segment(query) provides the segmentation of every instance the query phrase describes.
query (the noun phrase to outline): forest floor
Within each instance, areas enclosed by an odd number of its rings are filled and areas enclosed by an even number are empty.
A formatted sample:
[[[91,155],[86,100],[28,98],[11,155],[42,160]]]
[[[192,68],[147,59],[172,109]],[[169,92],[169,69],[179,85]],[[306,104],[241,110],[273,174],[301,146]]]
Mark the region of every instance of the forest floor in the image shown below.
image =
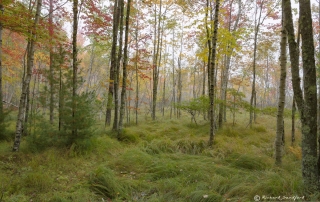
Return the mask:
[[[75,152],[71,149],[48,148],[41,152],[31,152],[23,139],[20,152],[11,153],[12,142],[0,142],[0,202],[40,201],[61,202],[73,201],[77,202],[114,201],[132,201],[191,202],[254,201],[254,197],[263,201],[279,200],[288,201],[304,201],[303,195],[301,171],[300,130],[296,130],[297,139],[295,145],[291,146],[290,120],[286,118],[286,143],[282,167],[275,167],[274,162],[274,142],[276,130],[276,118],[265,115],[259,115],[256,124],[250,129],[247,125],[248,116],[245,112],[238,118],[235,127],[228,121],[216,134],[213,149],[207,147],[209,124],[198,116],[198,126],[192,123],[187,115],[180,119],[161,118],[157,121],[143,120],[137,127],[133,124],[126,128],[120,143],[108,129],[97,129],[91,140],[91,150],[81,154]]]

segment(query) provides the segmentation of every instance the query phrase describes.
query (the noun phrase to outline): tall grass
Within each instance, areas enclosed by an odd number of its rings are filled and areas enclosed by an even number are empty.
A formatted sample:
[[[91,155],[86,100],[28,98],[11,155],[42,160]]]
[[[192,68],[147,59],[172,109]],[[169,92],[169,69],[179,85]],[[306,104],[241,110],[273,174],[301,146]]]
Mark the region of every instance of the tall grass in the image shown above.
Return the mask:
[[[209,126],[207,122],[198,120],[198,125],[190,124],[189,118],[185,117],[180,120],[168,118],[156,121],[147,120],[137,126],[132,124],[126,128],[119,142],[110,129],[99,128],[91,142],[91,150],[86,153],[75,155],[68,149],[52,147],[35,153],[31,152],[26,144],[22,142],[21,152],[12,154],[10,150],[11,142],[0,142],[0,192],[3,196],[3,201],[48,201],[53,202],[84,201],[152,201],[171,202],[242,201],[253,201],[254,195],[279,196],[304,196],[303,190],[300,164],[301,158],[301,150],[298,144],[301,135],[297,133],[297,143],[292,146],[287,143],[282,167],[275,167],[273,157],[273,147],[275,135],[275,118],[266,115],[259,117],[258,122],[253,128],[246,128],[247,123],[244,117],[248,114],[243,114],[238,117],[236,126],[226,122],[223,128],[217,131],[213,148],[207,148]],[[286,120],[286,137],[289,141],[290,132],[289,120]]]

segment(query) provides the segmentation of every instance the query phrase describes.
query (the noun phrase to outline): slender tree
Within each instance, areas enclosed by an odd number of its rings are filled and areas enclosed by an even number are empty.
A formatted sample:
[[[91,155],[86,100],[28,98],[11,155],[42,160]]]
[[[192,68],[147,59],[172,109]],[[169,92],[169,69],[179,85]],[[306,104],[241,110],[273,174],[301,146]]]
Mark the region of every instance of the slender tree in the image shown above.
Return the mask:
[[[286,54],[287,36],[286,31],[284,25],[284,17],[282,14],[282,24],[280,50],[281,48],[280,57],[280,65],[281,69],[280,78],[279,95],[278,106],[277,123],[277,127],[275,145],[275,164],[277,165],[281,165],[282,163],[282,151],[283,147],[284,131],[284,120],[283,116],[284,110],[285,101],[285,97],[286,69],[286,65],[287,61]]]
[[[107,103],[106,118],[105,122],[105,126],[108,125],[110,125],[111,121],[111,113],[113,101],[114,89],[114,74],[116,66],[117,60],[117,50],[116,52],[118,35],[119,21],[119,4],[120,0],[115,0],[114,5],[113,16],[113,20],[112,39],[111,58],[111,62],[109,78],[109,86]]]
[[[3,28],[3,24],[0,19],[0,121],[3,121],[3,94],[2,85],[3,87],[2,80],[2,36]],[[2,15],[4,11],[4,8],[2,4],[0,2],[0,15]]]
[[[255,12],[256,12],[255,17],[255,27],[254,38],[253,63],[252,67],[253,71],[252,91],[251,93],[250,104],[250,117],[249,124],[251,128],[252,126],[253,121],[255,121],[255,114],[254,109],[256,105],[253,103],[256,103],[256,99],[255,101],[256,95],[256,68],[257,50],[257,45],[258,35],[260,28],[261,22],[261,18],[263,5],[265,2],[265,0],[263,0],[260,5],[258,20],[257,17],[258,7],[256,3],[256,7]]]
[[[49,79],[50,97],[49,110],[50,116],[49,114],[50,123],[53,124],[54,114],[53,116],[54,106],[54,89],[53,82],[54,84],[53,77],[53,45],[52,47],[53,39],[53,31],[54,33],[53,24],[53,0],[50,0],[49,3],[49,44]]]
[[[76,101],[77,91],[77,71],[78,67],[77,54],[77,43],[78,23],[78,0],[73,0],[73,26],[72,45],[73,49],[72,54],[73,63],[72,64],[73,76],[72,81],[72,119],[75,120],[71,123],[73,123],[72,130],[72,136],[75,137],[77,136],[77,130],[75,121],[76,117],[77,103],[76,105],[77,99]]]
[[[139,21],[138,17],[136,17],[136,21],[135,36],[135,49],[136,47],[135,58],[134,64],[135,70],[136,87],[135,102],[135,120],[137,126],[138,124],[138,116],[139,98],[139,78],[138,61],[139,55],[138,38],[139,33],[138,29],[139,25]],[[137,16],[139,16],[139,9],[137,9],[138,13],[137,12]],[[138,2],[137,0],[137,3],[139,6]]]
[[[14,152],[19,151],[22,132],[23,130],[23,124],[25,111],[26,103],[26,99],[30,82],[32,74],[32,70],[34,59],[34,55],[36,38],[37,32],[36,34],[38,24],[39,22],[42,4],[42,0],[38,0],[37,3],[35,16],[32,28],[30,31],[29,43],[30,47],[27,50],[27,68],[26,73],[27,73],[22,85],[22,90],[20,98],[18,114],[16,125],[15,140],[14,139],[13,150]]]
[[[131,0],[128,0],[127,5],[125,26],[125,39],[124,50],[123,69],[123,76],[122,83],[121,100],[120,113],[119,122],[119,130],[121,133],[121,131],[123,127],[123,122],[125,107],[126,97],[127,79],[127,72],[128,54],[128,42],[129,30],[130,14]]]
[[[223,120],[226,120],[226,104],[225,106],[226,98],[227,94],[226,93],[228,85],[230,67],[231,65],[231,59],[234,49],[231,44],[228,44],[228,45],[227,49],[229,53],[225,55],[225,58],[224,67],[221,71],[221,89],[220,100],[224,101],[224,104],[222,101],[219,105],[218,123],[220,129],[222,126]],[[229,7],[230,12],[228,22],[228,31],[231,32],[233,36],[235,35],[235,31],[237,30],[241,14],[242,14],[242,6],[241,0],[238,1],[238,11],[237,15],[236,20],[234,23],[233,27],[231,26],[232,20],[231,21],[232,13],[232,8],[234,1],[232,0],[230,3],[230,9]]]
[[[217,43],[218,29],[219,16],[220,4],[220,0],[216,0],[215,10],[214,21],[214,27],[212,39],[212,49],[210,63],[211,63],[210,68],[210,72],[209,70],[210,76],[209,91],[210,107],[209,111],[210,125],[209,145],[211,147],[212,147],[215,133],[214,130],[215,126],[214,119],[214,107],[215,89],[214,91],[215,85],[214,79],[215,77],[215,70],[216,50]]]
[[[158,91],[159,73],[158,59],[159,57],[160,46],[161,30],[160,31],[161,25],[162,5],[162,0],[160,0],[159,11],[157,20],[157,8],[155,3],[155,20],[154,29],[155,33],[154,40],[154,46],[153,65],[153,80],[152,99],[152,120],[155,120],[156,118],[156,108]]]

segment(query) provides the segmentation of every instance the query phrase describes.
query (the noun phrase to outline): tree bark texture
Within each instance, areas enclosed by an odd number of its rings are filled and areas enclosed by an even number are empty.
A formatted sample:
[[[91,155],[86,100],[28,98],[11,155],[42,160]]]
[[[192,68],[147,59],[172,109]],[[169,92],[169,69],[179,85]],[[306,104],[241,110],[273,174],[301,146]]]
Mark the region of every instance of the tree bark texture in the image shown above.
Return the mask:
[[[127,72],[128,54],[128,44],[129,28],[130,12],[130,8],[131,0],[128,0],[127,5],[125,29],[125,39],[124,50],[123,69],[123,78],[122,82],[121,101],[120,110],[119,125],[119,129],[120,133],[123,127],[123,122],[125,107],[126,100],[126,96],[127,78]]]
[[[117,50],[116,52],[118,35],[119,21],[119,11],[118,13],[119,1],[121,0],[115,0],[113,14],[113,24],[112,39],[111,58],[110,74],[109,79],[109,86],[107,104],[106,117],[105,126],[108,125],[110,125],[111,121],[111,114],[113,102],[114,88],[114,74],[116,66],[117,60]]]
[[[15,138],[13,146],[13,150],[14,152],[19,151],[20,144],[23,127],[22,127],[24,119],[25,108],[26,104],[26,98],[32,74],[32,70],[34,59],[35,42],[36,38],[36,34],[37,26],[39,22],[41,9],[42,5],[42,0],[38,0],[37,3],[36,12],[34,21],[33,26],[31,30],[31,34],[29,39],[30,45],[27,52],[28,59],[27,62],[27,73],[22,85],[22,90],[20,98],[18,114],[16,126]]]
[[[49,37],[50,43],[49,47],[50,51],[49,56],[49,78],[50,96],[49,110],[50,112],[49,119],[51,124],[53,124],[54,116],[54,87],[53,69],[53,49],[52,45],[53,41],[53,29],[54,31],[53,24],[53,0],[50,0],[49,3]]]
[[[77,130],[76,123],[75,118],[76,120],[77,100],[76,101],[77,91],[77,71],[78,67],[77,54],[78,56],[77,47],[77,43],[78,23],[78,0],[73,0],[73,29],[72,42],[73,50],[72,54],[73,62],[73,74],[72,93],[72,120],[73,118],[72,127],[72,134],[73,138],[77,136]]]
[[[279,98],[278,103],[277,124],[276,136],[275,145],[275,164],[280,166],[282,163],[282,157],[283,143],[282,139],[284,135],[283,133],[284,131],[284,120],[283,115],[284,111],[285,99],[285,87],[286,79],[286,65],[287,61],[286,54],[287,56],[286,48],[287,40],[287,36],[285,28],[283,22],[282,23],[281,39],[280,48],[280,70],[281,68],[280,75]],[[283,14],[282,16],[282,17],[284,21]]]
[[[123,28],[124,8],[124,1],[122,0],[120,0],[118,10],[120,19],[119,30],[119,41],[118,52],[117,61],[115,66],[114,77],[114,115],[113,130],[117,131],[119,128],[119,83],[121,61],[123,53]]]
[[[299,0],[299,4],[301,19],[301,31],[302,53],[303,70],[304,80],[304,94],[305,102],[304,115],[302,129],[303,136],[302,137],[302,172],[304,180],[304,183],[308,191],[315,192],[318,188],[318,179],[317,154],[317,96],[316,75],[316,71],[314,53],[315,53],[313,35],[311,12],[310,0]]]
[[[152,120],[155,120],[156,118],[156,110],[157,98],[158,90],[159,72],[158,59],[160,48],[160,41],[161,33],[160,28],[161,22],[162,2],[162,0],[160,0],[160,5],[158,17],[158,22],[157,20],[157,14],[155,13],[155,37],[154,44],[155,48],[154,48],[153,67],[153,80],[152,107]],[[155,9],[156,11],[156,7],[155,5]]]
[[[318,181],[319,173],[318,175],[317,156],[317,127],[316,123],[317,111],[316,76],[315,66],[312,24],[310,4],[309,0],[299,0],[300,16],[300,22],[302,42],[302,49],[303,71],[304,77],[303,81],[304,91],[304,96],[300,87],[299,64],[299,60],[298,47],[295,38],[293,25],[291,4],[290,0],[283,0],[284,2],[285,22],[288,35],[289,48],[291,64],[292,81],[296,104],[300,114],[302,127],[302,141],[301,145],[302,149],[302,173],[304,186],[307,192],[314,193],[318,190]]]
[[[218,32],[219,12],[220,4],[220,0],[216,0],[215,10],[214,21],[214,27],[212,41],[212,54],[210,62],[211,63],[210,78],[209,94],[210,106],[209,114],[210,122],[210,129],[209,142],[209,146],[212,147],[214,139],[215,132],[214,131],[215,127],[214,110],[214,101],[215,91],[214,93],[215,84],[214,79],[215,81],[215,68],[216,52],[217,40]]]

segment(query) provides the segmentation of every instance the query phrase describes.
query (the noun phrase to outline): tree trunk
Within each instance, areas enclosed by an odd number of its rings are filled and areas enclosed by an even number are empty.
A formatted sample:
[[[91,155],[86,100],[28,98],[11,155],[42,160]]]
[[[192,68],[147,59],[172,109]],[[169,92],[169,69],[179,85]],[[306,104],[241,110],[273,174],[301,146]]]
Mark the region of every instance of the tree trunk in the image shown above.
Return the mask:
[[[209,0],[207,0],[206,10],[205,17],[206,33],[208,49],[208,61],[207,65],[208,81],[208,95],[210,98],[210,89],[211,81],[213,78],[211,79],[211,64],[212,52],[212,42],[210,36],[212,31],[209,28],[208,24],[209,8],[211,12],[210,12],[212,15],[212,9],[209,3]],[[208,118],[210,119],[210,108],[209,106],[207,113]],[[211,16],[210,17],[211,19]]]
[[[30,101],[30,82],[29,85],[27,89],[26,97],[25,110],[24,122],[23,127],[23,135],[26,136],[28,135],[28,125],[29,117]],[[31,79],[30,80],[31,82]]]
[[[316,121],[317,113],[316,74],[315,70],[314,49],[312,31],[312,23],[310,5],[310,0],[300,0],[299,2],[301,21],[300,25],[301,27],[302,47],[304,83],[304,91],[305,95],[303,96],[300,86],[299,65],[299,57],[297,44],[295,39],[292,16],[291,4],[290,0],[284,0],[284,7],[286,26],[288,34],[288,38],[290,54],[292,78],[292,82],[297,106],[300,113],[302,128],[302,141],[301,145],[302,151],[302,173],[304,186],[307,192],[315,194],[318,189],[318,176],[319,178],[317,162],[317,125]],[[307,98],[304,101],[303,97]]]
[[[318,80],[319,84],[318,89],[318,110],[317,117],[318,115],[317,120],[318,118],[317,127],[317,132],[319,138],[320,133],[320,79],[318,75]],[[318,32],[318,68],[320,68],[320,35]],[[318,25],[320,28],[320,1],[318,1]],[[319,155],[318,165],[319,173],[319,178],[320,176],[320,153]],[[320,137],[319,139],[318,137],[318,142],[319,148],[320,150]]]
[[[50,51],[49,56],[49,78],[50,96],[49,109],[50,113],[49,118],[51,124],[53,124],[54,116],[54,89],[53,85],[54,81],[53,74],[53,49],[52,45],[53,41],[53,29],[54,31],[53,24],[53,0],[50,0],[49,3],[49,43],[50,41],[49,47]]]
[[[161,33],[160,28],[161,22],[162,2],[162,0],[160,0],[160,5],[158,17],[158,21],[156,20],[157,16],[156,11],[156,5],[155,3],[155,33],[154,46],[155,46],[154,50],[153,65],[153,82],[152,101],[152,120],[155,120],[156,118],[156,106],[157,100],[158,86],[159,74],[158,59],[160,48],[160,41]],[[158,22],[158,25],[156,25],[157,24]],[[157,38],[156,36],[157,34]]]
[[[64,103],[63,105],[64,97],[62,75],[62,65],[63,61],[62,52],[62,48],[60,47],[59,69],[59,99],[58,110],[59,114],[58,121],[58,127],[59,131],[61,131],[63,123],[62,124],[62,119],[63,109]]]
[[[203,73],[202,78],[203,76],[202,80],[203,78],[202,85],[202,96],[205,96],[206,92],[206,75],[207,77],[206,72],[206,63],[204,60],[202,71]]]
[[[135,115],[136,125],[138,125],[138,115],[139,99],[139,80],[138,63],[139,54],[138,41],[138,34],[139,20],[137,20],[137,25],[135,33],[135,39],[136,53],[135,57],[136,57],[134,64],[135,68],[136,86],[136,90],[135,103]]]
[[[26,98],[30,81],[31,80],[33,63],[34,61],[34,55],[35,45],[37,25],[38,25],[41,11],[42,4],[42,0],[38,0],[37,3],[36,12],[34,21],[33,26],[31,30],[31,34],[29,40],[30,44],[30,48],[28,50],[27,72],[27,73],[22,85],[22,90],[20,98],[19,108],[17,121],[16,126],[15,138],[13,146],[13,151],[19,151],[20,144],[22,132],[23,128],[22,127],[24,119],[25,108],[26,104]]]
[[[181,56],[180,57],[179,55],[178,62],[178,69],[177,74],[178,72],[178,79],[177,84],[178,82],[177,91],[177,101],[178,105],[180,105],[182,100],[182,73],[181,60]],[[177,118],[180,118],[181,114],[181,112],[180,108],[177,108]],[[183,53],[179,54],[181,55],[181,54]]]
[[[286,65],[287,61],[286,54],[287,56],[286,50],[287,36],[284,25],[283,20],[284,22],[284,17],[282,13],[282,26],[281,37],[280,50],[281,48],[280,57],[280,65],[281,69],[280,78],[279,97],[278,104],[277,125],[276,135],[275,146],[275,164],[279,166],[282,164],[282,157],[283,143],[282,139],[284,135],[284,120],[283,115],[284,111],[285,99],[285,87],[286,77]]]
[[[76,117],[77,103],[76,105],[77,99],[76,101],[77,91],[77,71],[78,67],[77,54],[77,42],[78,22],[78,0],[73,0],[73,29],[72,42],[73,50],[72,54],[73,62],[73,74],[72,93],[72,120],[73,118],[72,127],[72,135],[74,139],[77,135],[77,133],[76,120],[75,122]]]
[[[173,43],[172,48],[172,98],[171,105],[170,118],[172,118],[172,112],[173,110],[173,115],[176,116],[176,102],[175,104],[176,98],[176,90],[175,86],[176,88],[175,73],[175,66],[174,55],[175,51],[174,50],[174,42],[175,38],[174,29],[173,30],[173,34],[172,39]]]
[[[128,48],[128,44],[129,26],[131,0],[128,0],[127,5],[126,17],[125,38],[124,52],[123,67],[123,78],[122,82],[121,101],[120,111],[119,124],[119,132],[121,133],[123,126],[123,120],[125,108],[126,96],[127,78],[127,74]],[[118,136],[119,138],[119,134],[118,132]]]
[[[117,60],[117,56],[116,52],[118,35],[119,19],[119,14],[120,14],[118,10],[120,0],[115,0],[113,14],[113,24],[112,39],[111,58],[111,62],[109,80],[109,86],[107,104],[106,117],[105,126],[108,125],[110,125],[111,121],[111,112],[113,103],[114,87],[114,74],[116,66]]]
[[[291,145],[294,146],[295,138],[295,120],[296,108],[296,104],[294,99],[294,95],[293,94],[292,105],[292,110],[291,121],[292,125],[291,123],[292,126],[291,131]]]
[[[163,93],[162,100],[163,98],[162,103],[163,103],[162,112],[162,116],[164,117],[165,112],[165,108],[166,98],[165,100],[166,92],[166,74],[165,74],[163,86]]]
[[[119,46],[118,53],[117,62],[115,66],[114,77],[114,115],[113,130],[117,131],[119,128],[119,83],[120,69],[120,65],[122,57],[123,32],[123,28],[124,8],[124,1],[122,0],[120,0],[118,10],[120,19],[119,36]]]
[[[224,67],[221,71],[221,91],[220,98],[222,102],[219,105],[219,117],[218,121],[219,125],[219,128],[222,128],[223,122],[224,121],[226,121],[226,101],[227,93],[226,93],[228,85],[229,78],[229,74],[231,63],[231,59],[234,48],[231,48],[229,44],[227,48],[229,52],[228,55],[225,55],[225,60]],[[233,27],[231,31],[231,24],[232,20],[231,17],[232,17],[230,12],[228,23],[228,29],[232,34],[234,37],[234,33],[237,29],[241,13],[242,13],[241,0],[239,0],[238,3],[238,11],[237,18]],[[230,4],[230,11],[232,11],[233,0]]]
[[[249,124],[251,128],[252,126],[253,121],[256,121],[256,114],[255,110],[256,102],[256,90],[255,86],[256,78],[256,71],[257,45],[257,40],[260,27],[261,19],[262,9],[264,2],[263,0],[260,6],[260,10],[258,19],[259,20],[255,19],[255,27],[254,44],[254,48],[253,53],[254,51],[253,60],[253,74],[252,89],[250,101],[250,117]],[[258,8],[256,6],[256,13]],[[256,15],[255,16],[256,18]]]
[[[304,89],[305,107],[304,120],[305,124],[303,124],[302,128],[302,132],[304,136],[302,139],[302,171],[305,185],[307,185],[306,189],[315,192],[318,190],[319,181],[318,168],[316,163],[317,159],[317,96],[316,75],[316,71],[314,53],[315,53],[313,37],[313,33],[310,0],[300,0],[299,4],[301,19],[301,30],[302,52],[303,71],[304,79]]]
[[[215,135],[214,131],[215,127],[214,114],[214,100],[215,94],[214,90],[215,86],[214,78],[215,72],[216,49],[217,43],[218,30],[219,14],[220,0],[216,0],[215,14],[214,19],[214,28],[212,40],[212,56],[210,62],[211,63],[210,78],[211,79],[209,89],[210,108],[209,112],[210,124],[209,146],[211,147],[213,146],[214,136]]]
[[[93,41],[91,49],[90,60],[89,69],[88,78],[88,82],[86,90],[87,94],[89,91],[89,87],[90,89],[91,83],[92,71],[95,59],[95,55],[94,51],[95,47],[95,42]]]
[[[2,34],[3,26],[1,20],[0,23],[0,124],[4,121],[3,118],[4,118],[3,115],[3,94],[2,85],[3,87],[2,80]],[[3,15],[4,9],[2,4],[0,2],[0,13],[1,11],[0,15]]]

